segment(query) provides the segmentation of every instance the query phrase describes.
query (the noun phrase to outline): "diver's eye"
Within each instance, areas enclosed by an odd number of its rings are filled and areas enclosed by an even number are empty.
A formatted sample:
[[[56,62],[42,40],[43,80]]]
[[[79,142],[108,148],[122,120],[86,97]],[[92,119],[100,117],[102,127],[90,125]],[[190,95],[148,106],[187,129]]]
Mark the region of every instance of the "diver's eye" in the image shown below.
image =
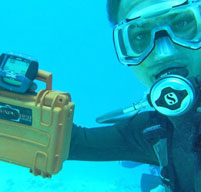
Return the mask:
[[[133,32],[129,34],[129,41],[132,48],[135,53],[137,54],[141,53],[146,50],[150,43],[150,31],[139,31],[137,32]]]
[[[194,16],[195,15],[190,14],[178,18],[174,20],[170,26],[175,36],[176,36],[183,39],[189,40],[195,37],[197,32],[197,25],[196,20]]]
[[[139,41],[145,40],[147,37],[147,33],[143,32],[141,32],[136,34],[132,37],[136,40]]]
[[[173,21],[171,25],[172,29],[175,31],[187,32],[183,30],[188,30],[192,28],[190,27],[196,27],[194,26],[196,22],[195,23],[195,19],[193,15],[191,14],[185,14],[187,15],[176,16],[176,17]]]
[[[182,20],[175,23],[175,24],[178,28],[182,27],[182,28],[187,26],[189,23],[189,21],[187,20]]]
[[[139,34],[136,36],[135,37],[136,40],[142,40],[144,36],[141,32],[140,34]]]

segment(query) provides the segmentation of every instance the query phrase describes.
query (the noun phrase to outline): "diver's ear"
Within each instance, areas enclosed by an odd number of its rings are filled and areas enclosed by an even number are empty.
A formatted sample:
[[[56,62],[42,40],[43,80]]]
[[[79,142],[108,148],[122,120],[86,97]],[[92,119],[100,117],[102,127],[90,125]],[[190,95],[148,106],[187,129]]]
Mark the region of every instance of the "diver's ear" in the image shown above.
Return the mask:
[[[33,81],[28,91],[29,92],[35,92],[38,87],[36,83],[34,82]]]

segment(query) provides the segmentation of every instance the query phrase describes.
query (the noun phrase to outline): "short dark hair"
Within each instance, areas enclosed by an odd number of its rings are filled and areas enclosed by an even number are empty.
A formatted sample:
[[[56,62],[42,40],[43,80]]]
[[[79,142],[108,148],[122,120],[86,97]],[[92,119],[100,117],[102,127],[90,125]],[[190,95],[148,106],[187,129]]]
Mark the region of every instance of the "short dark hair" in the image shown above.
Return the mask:
[[[107,0],[107,6],[108,18],[112,25],[116,25],[118,22],[118,13],[120,5],[121,0]]]

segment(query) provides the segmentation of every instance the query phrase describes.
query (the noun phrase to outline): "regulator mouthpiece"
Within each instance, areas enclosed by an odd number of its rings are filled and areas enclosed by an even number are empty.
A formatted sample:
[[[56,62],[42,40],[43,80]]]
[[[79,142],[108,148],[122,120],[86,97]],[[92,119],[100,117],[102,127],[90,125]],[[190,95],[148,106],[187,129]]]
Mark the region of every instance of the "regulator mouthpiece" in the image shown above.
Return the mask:
[[[179,75],[175,75],[171,74],[173,75],[166,75],[162,77],[154,83],[152,87],[148,96],[148,99],[151,105],[152,106],[159,112],[165,115],[170,116],[177,116],[183,114],[189,110],[190,110],[193,105],[195,98],[195,91],[194,87],[191,82],[187,79]]]
[[[181,115],[185,113],[191,109],[194,104],[196,100],[197,87],[191,81],[184,77],[180,75],[170,74],[165,74],[158,79],[153,85],[150,90],[148,95],[146,95],[146,98],[135,104],[132,104],[132,106],[114,111],[103,115],[97,118],[96,121],[99,123],[113,123],[117,120],[119,120],[129,115],[134,115],[141,111],[141,110],[149,107],[153,108],[160,113],[169,116],[176,116]],[[200,88],[201,82],[201,77],[200,79],[200,85],[198,85]]]

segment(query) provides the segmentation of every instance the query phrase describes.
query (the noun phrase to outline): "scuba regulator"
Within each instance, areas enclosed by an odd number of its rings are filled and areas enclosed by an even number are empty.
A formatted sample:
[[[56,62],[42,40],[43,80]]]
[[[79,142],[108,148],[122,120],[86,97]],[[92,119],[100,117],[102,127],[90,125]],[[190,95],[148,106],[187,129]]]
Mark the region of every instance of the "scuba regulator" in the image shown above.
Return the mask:
[[[136,104],[132,104],[132,106],[126,108],[111,112],[97,118],[96,121],[99,123],[113,123],[117,120],[127,117],[129,115],[134,115],[141,111],[141,110],[146,108],[150,108],[154,109],[160,113],[167,116],[178,116],[184,114],[192,108],[198,97],[198,93],[201,85],[201,82],[199,78],[187,78],[181,75],[179,72],[175,74],[175,73],[168,72],[161,75],[152,86],[149,91],[145,98]],[[188,72],[187,73],[185,76],[187,76]]]
[[[154,83],[150,90],[150,92],[147,97],[148,99],[149,104],[153,107],[159,112],[165,115],[170,116],[175,116],[183,114],[189,110],[193,105],[195,100],[196,95],[196,91],[195,87],[191,81],[179,75],[165,75],[158,80]]]

